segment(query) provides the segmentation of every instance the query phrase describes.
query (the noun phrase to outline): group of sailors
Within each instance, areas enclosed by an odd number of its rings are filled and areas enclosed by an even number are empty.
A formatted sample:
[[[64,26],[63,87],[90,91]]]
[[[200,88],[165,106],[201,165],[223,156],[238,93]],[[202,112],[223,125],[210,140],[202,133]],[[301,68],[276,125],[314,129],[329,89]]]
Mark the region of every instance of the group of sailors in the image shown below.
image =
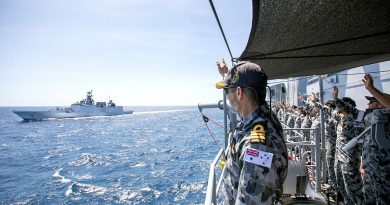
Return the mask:
[[[298,97],[304,106],[299,107],[282,102],[277,102],[272,104],[272,108],[281,122],[290,128],[321,128],[320,112],[322,108],[324,114],[325,136],[326,159],[327,173],[327,182],[338,194],[338,200],[342,199],[343,204],[390,204],[390,150],[372,140],[368,131],[362,142],[347,151],[342,148],[351,140],[363,132],[368,124],[363,121],[356,120],[359,112],[354,100],[348,97],[338,98],[338,89],[334,86],[332,99],[328,101],[322,107],[314,92],[306,101],[302,97]],[[374,97],[366,96],[368,103],[368,107],[366,112],[375,109],[381,109],[386,108]],[[302,130],[303,141],[312,141],[311,137],[310,130]]]

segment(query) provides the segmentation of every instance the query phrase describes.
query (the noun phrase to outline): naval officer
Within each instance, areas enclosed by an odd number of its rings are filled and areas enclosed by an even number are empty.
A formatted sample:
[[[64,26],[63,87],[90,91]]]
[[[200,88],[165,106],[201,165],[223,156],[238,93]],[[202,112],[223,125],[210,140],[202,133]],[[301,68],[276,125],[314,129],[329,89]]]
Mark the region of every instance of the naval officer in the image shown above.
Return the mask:
[[[227,148],[226,171],[224,175],[224,204],[272,204],[279,200],[283,191],[282,186],[287,174],[287,150],[285,142],[283,138],[282,127],[276,116],[269,108],[265,100],[267,81],[267,76],[263,70],[257,65],[253,63],[244,61],[237,63],[235,67],[228,71],[224,80],[217,83],[217,88],[224,89],[233,112],[237,112],[242,119],[242,123],[236,129],[231,139]]]

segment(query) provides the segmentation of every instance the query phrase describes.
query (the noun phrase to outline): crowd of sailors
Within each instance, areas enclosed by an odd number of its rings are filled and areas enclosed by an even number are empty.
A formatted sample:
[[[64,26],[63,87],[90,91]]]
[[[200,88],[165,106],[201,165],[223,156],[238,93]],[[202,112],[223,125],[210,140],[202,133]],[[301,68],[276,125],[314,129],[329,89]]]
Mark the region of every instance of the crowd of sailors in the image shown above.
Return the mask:
[[[289,128],[316,128],[320,129],[320,112],[322,108],[324,116],[326,157],[327,177],[327,183],[331,189],[336,190],[338,194],[338,200],[342,199],[344,204],[388,204],[390,200],[390,150],[372,140],[370,136],[370,132],[363,138],[363,142],[346,151],[342,149],[349,141],[363,132],[368,124],[362,120],[358,120],[358,116],[359,112],[353,99],[346,97],[339,98],[338,93],[338,88],[334,86],[332,99],[325,102],[323,106],[319,103],[319,99],[314,92],[305,100],[301,95],[299,98],[303,106],[300,107],[283,102],[274,102],[271,107],[282,123]],[[379,109],[390,108],[386,106],[388,102],[379,97],[381,101],[377,99],[377,94],[371,92],[366,85],[367,90],[376,97],[366,96],[368,103],[368,107],[366,113],[374,109]],[[309,130],[301,130],[299,131],[303,136],[302,141],[313,141]],[[384,93],[380,93],[386,97],[388,101],[390,96]]]

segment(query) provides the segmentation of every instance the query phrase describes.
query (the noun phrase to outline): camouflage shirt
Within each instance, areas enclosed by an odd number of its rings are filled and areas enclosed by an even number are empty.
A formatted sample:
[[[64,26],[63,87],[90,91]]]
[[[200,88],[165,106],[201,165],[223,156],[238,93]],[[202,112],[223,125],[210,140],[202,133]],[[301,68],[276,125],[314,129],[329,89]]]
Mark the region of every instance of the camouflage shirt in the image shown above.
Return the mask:
[[[295,113],[291,113],[289,116],[289,118],[287,120],[287,126],[291,127],[289,128],[294,128],[295,120],[296,116]]]
[[[283,191],[283,183],[287,174],[287,150],[285,142],[283,138],[282,128],[274,113],[270,117],[270,112],[267,105],[263,105],[250,114],[236,130],[227,149],[226,171],[224,175],[224,190],[225,204],[270,204],[279,197],[280,197]],[[269,168],[243,160],[245,152],[249,148],[273,154],[271,167]],[[259,134],[260,138],[253,138],[255,132]]]
[[[342,113],[343,114],[339,114],[340,118],[340,119],[337,125],[337,133],[336,148],[338,153],[337,158],[339,161],[348,162],[354,157],[358,154],[358,147],[351,149],[347,152],[341,149],[352,139],[357,136],[359,130],[360,133],[360,129],[356,129],[354,116],[353,116],[356,111],[357,110],[347,103],[343,102],[340,100],[336,100],[336,106],[338,111]]]

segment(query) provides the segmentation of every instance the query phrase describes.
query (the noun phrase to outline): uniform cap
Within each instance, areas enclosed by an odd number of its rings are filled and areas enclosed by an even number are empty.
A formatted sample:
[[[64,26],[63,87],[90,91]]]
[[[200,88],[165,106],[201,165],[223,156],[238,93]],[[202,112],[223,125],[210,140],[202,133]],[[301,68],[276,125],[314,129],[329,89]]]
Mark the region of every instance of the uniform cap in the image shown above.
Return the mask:
[[[379,102],[375,97],[367,96],[364,97],[368,100],[370,101],[368,102]]]
[[[256,64],[252,63],[248,61],[241,61],[236,64],[236,66],[229,70],[227,77],[223,80],[216,83],[216,87],[219,89],[224,88],[234,88],[239,86],[243,88],[253,88],[257,90],[258,89],[264,88],[265,89],[267,85],[267,80],[268,78],[264,71]]]
[[[343,97],[341,100],[353,106],[354,107],[356,107],[356,102],[351,98],[347,97]]]

